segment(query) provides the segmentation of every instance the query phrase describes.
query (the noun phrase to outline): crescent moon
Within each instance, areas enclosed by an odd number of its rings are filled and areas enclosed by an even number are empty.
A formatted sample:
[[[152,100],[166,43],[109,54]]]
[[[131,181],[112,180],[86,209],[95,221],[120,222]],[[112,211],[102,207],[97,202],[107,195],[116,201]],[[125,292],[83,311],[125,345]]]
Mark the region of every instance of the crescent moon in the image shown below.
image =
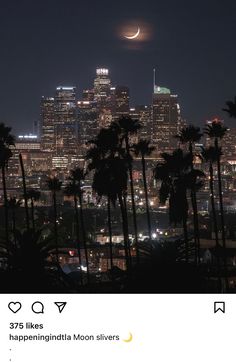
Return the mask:
[[[140,33],[140,29],[138,26],[138,29],[136,33],[132,36],[125,36],[126,39],[134,39],[138,37]]]
[[[127,339],[123,339],[123,343],[124,342],[128,343],[132,341],[133,337],[133,336],[130,332],[129,334],[129,338]]]

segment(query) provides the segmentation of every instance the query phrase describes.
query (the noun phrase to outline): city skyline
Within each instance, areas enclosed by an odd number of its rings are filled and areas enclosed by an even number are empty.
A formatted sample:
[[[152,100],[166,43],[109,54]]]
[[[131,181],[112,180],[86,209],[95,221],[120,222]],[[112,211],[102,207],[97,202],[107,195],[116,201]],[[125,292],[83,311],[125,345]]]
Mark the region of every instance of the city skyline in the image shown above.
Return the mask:
[[[183,1],[158,4],[150,0],[141,5],[131,0],[127,2],[121,1],[111,6],[107,1],[102,1],[97,4],[80,4],[73,0],[66,2],[61,0],[48,3],[44,1],[31,3],[27,0],[20,4],[15,0],[1,8],[0,42],[2,51],[0,75],[2,82],[0,120],[12,126],[15,133],[29,131],[34,121],[38,118],[40,98],[48,95],[59,85],[76,85],[81,95],[82,89],[90,88],[96,66],[104,66],[110,69],[114,83],[127,85],[130,89],[131,104],[151,104],[152,82],[152,69],[157,68],[157,84],[169,88],[179,96],[183,117],[190,123],[199,123],[217,115],[221,117],[225,101],[233,97],[235,80],[234,67],[236,54],[233,47],[235,28],[234,16],[236,4],[230,0],[223,3],[219,1],[200,1],[196,4],[187,4]],[[151,28],[151,37],[136,48],[129,46],[128,40],[122,39],[120,29],[128,23],[142,27],[143,23]]]

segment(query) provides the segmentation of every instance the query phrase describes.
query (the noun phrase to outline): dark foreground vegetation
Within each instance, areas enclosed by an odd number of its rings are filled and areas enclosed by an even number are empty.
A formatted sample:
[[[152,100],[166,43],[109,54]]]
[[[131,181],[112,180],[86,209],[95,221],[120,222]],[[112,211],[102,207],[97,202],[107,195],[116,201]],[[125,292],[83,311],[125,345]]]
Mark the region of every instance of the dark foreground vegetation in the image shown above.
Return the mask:
[[[203,135],[199,127],[191,126],[184,127],[177,136],[180,146],[171,153],[162,153],[162,160],[157,162],[153,171],[153,176],[156,181],[160,204],[168,206],[170,224],[182,229],[178,237],[173,241],[153,240],[152,231],[152,219],[149,205],[146,169],[146,157],[151,155],[154,149],[146,139],[135,141],[141,127],[139,121],[126,117],[122,117],[116,122],[112,122],[108,128],[101,129],[95,140],[89,141],[90,146],[86,158],[87,169],[77,168],[71,171],[65,186],[57,177],[49,177],[45,186],[51,191],[52,203],[51,215],[47,224],[47,233],[44,225],[35,220],[35,204],[40,198],[39,190],[28,189],[22,156],[19,155],[22,177],[22,199],[9,198],[7,187],[7,167],[14,145],[14,138],[9,127],[0,123],[0,165],[2,173],[4,224],[0,249],[1,254],[0,285],[0,292],[65,293],[194,293],[234,291],[234,277],[236,270],[229,262],[231,256],[227,248],[227,238],[222,187],[221,160],[223,152],[223,139],[228,129],[220,122],[215,120],[203,130],[211,142],[207,148],[196,151],[195,146]],[[89,173],[92,178],[92,187],[99,200],[106,200],[106,225],[109,241],[105,246],[100,246],[88,231],[83,201],[83,182]],[[211,211],[211,222],[214,234],[214,246],[208,259],[202,255],[198,205],[198,194],[205,182],[209,183]],[[75,228],[75,239],[66,245],[60,243],[60,225],[58,209],[58,195],[61,191],[73,201],[74,208],[73,221]],[[143,189],[145,196],[145,213],[142,220],[145,220],[148,236],[145,241],[140,241],[138,233],[138,218],[134,192],[133,167],[134,157],[139,157],[143,176]],[[68,274],[63,270],[61,260],[70,247],[76,250],[77,268]],[[114,212],[120,216],[120,231],[122,242],[115,246],[112,240],[114,226],[112,221]],[[97,256],[106,254],[107,270],[94,270],[94,261]],[[207,175],[195,166],[197,158],[206,163],[208,170]],[[16,215],[19,209],[24,210],[23,226],[19,227]],[[227,112],[234,118],[236,106],[234,102],[228,102]],[[122,269],[116,265],[115,259],[123,260]],[[219,201],[219,213],[216,207],[216,196]],[[130,206],[127,202],[129,196],[131,200]]]

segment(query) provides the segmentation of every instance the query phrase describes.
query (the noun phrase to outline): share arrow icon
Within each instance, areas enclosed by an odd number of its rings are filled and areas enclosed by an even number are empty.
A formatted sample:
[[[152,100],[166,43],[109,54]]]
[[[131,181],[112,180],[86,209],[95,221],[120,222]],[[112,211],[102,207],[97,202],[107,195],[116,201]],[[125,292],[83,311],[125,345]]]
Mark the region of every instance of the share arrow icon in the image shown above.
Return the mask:
[[[54,302],[54,304],[58,307],[59,311],[59,314],[60,312],[61,314],[64,309],[67,303],[68,302]]]

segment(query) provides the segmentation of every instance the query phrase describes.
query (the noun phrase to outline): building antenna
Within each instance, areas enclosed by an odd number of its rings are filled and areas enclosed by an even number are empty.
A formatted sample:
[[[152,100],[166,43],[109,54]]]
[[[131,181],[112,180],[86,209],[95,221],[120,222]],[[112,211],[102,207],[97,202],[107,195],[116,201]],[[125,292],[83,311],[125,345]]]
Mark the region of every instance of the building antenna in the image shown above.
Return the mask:
[[[153,92],[155,92],[156,80],[156,70],[154,67],[153,72]]]

